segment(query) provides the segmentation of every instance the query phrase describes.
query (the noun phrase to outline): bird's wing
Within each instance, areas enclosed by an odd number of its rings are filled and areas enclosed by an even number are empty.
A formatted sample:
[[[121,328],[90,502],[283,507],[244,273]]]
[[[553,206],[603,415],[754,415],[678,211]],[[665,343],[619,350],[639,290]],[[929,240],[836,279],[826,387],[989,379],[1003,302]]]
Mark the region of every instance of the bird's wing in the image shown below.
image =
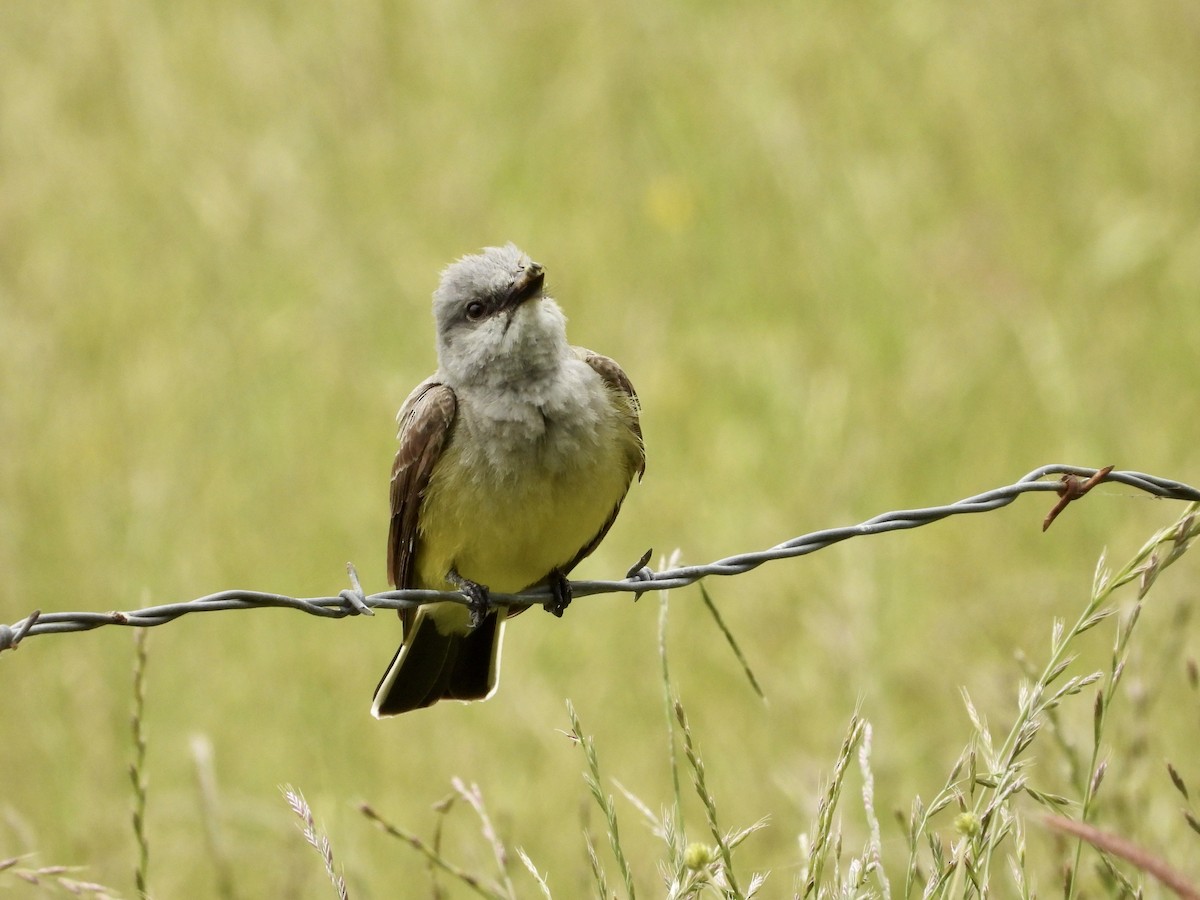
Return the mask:
[[[390,584],[399,589],[412,587],[413,566],[418,544],[418,521],[421,504],[435,466],[453,428],[456,415],[457,402],[452,388],[428,378],[410,394],[397,416],[399,427],[399,447],[392,467],[391,484],[391,515],[388,544],[388,569]],[[407,631],[416,610],[409,609],[400,611]]]
[[[631,474],[636,473],[640,481],[645,472],[645,452],[640,422],[640,404],[632,383],[621,367],[612,359],[580,347],[572,347],[573,353],[599,374],[607,387],[623,405],[624,419],[626,425],[635,438],[630,455]],[[565,576],[580,562],[592,553],[606,536],[618,515],[624,496],[616,501],[608,518],[591,541],[585,545],[562,571]]]
[[[635,470],[640,480],[645,470],[645,453],[640,422],[640,402],[629,378],[617,362],[610,358],[580,347],[571,347],[577,357],[589,365],[602,379],[606,385],[625,405],[627,426],[636,438],[637,453]]]

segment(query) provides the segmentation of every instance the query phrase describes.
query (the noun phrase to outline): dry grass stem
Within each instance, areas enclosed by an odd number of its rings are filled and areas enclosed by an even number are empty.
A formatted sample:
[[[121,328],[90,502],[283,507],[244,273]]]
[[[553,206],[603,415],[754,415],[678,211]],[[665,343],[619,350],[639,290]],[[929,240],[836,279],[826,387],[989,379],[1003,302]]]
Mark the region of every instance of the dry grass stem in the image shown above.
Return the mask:
[[[131,718],[131,728],[134,747],[134,757],[130,767],[130,775],[134,796],[132,822],[138,853],[135,869],[135,885],[140,897],[148,897],[148,877],[149,841],[145,821],[148,791],[148,776],[145,765],[146,761],[147,740],[144,728],[145,694],[145,677],[148,659],[147,640],[148,631],[140,630],[134,633],[135,657],[133,676],[133,698],[134,706]]]
[[[385,833],[402,841],[420,853],[432,864],[442,871],[451,876],[480,896],[493,900],[508,900],[507,895],[484,883],[481,879],[450,862],[446,858],[415,835],[387,821],[368,804],[361,804],[358,810]]]
[[[348,893],[343,876],[337,871],[331,843],[327,835],[319,830],[311,810],[301,792],[289,785],[284,785],[282,790],[289,805],[300,820],[300,827],[305,839],[321,856],[327,874],[340,900],[348,900]]]
[[[1166,863],[1123,837],[1105,832],[1085,823],[1058,816],[1045,816],[1042,821],[1050,828],[1076,837],[1100,850],[1130,862],[1140,870],[1152,876],[1184,900],[1200,900],[1200,891]]]

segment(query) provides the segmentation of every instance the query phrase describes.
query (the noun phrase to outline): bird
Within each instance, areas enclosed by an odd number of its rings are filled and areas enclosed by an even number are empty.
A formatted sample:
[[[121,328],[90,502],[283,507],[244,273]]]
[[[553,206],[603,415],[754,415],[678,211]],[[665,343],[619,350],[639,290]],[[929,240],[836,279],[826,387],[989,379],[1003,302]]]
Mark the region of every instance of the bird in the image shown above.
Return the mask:
[[[397,414],[399,444],[391,472],[387,568],[393,587],[461,591],[468,603],[440,601],[400,610],[404,639],[376,688],[371,712],[377,719],[431,706],[441,700],[487,700],[496,691],[505,621],[528,607],[510,609],[490,603],[490,592],[517,593],[542,585],[550,589],[545,609],[560,617],[572,598],[567,574],[598,547],[613,524],[632,481],[645,473],[645,455],[638,396],[623,369],[612,359],[568,343],[565,314],[546,289],[544,268],[511,242],[466,255],[444,268],[433,297],[438,368],[412,391]]]

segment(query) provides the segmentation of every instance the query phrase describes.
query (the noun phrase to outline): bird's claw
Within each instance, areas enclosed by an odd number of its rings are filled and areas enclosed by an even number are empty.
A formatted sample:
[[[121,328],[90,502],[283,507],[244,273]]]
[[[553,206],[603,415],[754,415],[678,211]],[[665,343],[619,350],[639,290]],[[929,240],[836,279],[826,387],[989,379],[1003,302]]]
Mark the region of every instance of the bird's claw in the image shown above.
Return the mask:
[[[487,587],[471,582],[467,582],[459,587],[460,591],[467,597],[470,616],[470,628],[475,629],[480,627],[491,609],[490,595]]]
[[[470,626],[472,630],[478,628],[491,610],[490,592],[488,587],[460,576],[452,569],[446,579],[467,598],[467,603],[470,614]]]
[[[549,586],[552,596],[543,604],[543,608],[560,619],[572,600],[572,592],[569,580],[561,571],[554,569],[549,578]]]

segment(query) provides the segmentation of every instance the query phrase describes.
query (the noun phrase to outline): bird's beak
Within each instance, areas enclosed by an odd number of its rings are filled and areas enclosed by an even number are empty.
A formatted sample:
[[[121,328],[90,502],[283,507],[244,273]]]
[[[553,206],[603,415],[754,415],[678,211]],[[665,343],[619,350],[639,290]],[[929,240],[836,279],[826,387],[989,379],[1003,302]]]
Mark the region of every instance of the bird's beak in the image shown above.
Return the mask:
[[[513,309],[530,299],[540,296],[545,278],[544,267],[537,263],[531,261],[514,281],[502,305],[503,309]]]

